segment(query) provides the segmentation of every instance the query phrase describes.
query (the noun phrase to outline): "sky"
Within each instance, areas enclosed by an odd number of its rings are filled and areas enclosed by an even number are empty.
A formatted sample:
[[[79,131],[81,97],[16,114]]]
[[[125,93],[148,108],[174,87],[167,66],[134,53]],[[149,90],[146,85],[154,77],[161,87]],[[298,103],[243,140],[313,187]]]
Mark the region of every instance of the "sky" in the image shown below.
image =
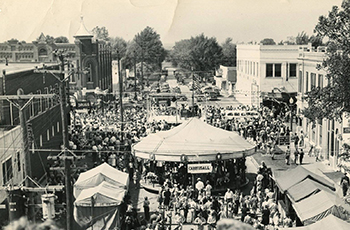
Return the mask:
[[[230,37],[237,43],[253,41],[259,41],[265,38],[272,38],[277,42],[284,40],[289,36],[294,36],[303,31],[311,35],[320,15],[327,15],[334,5],[340,6],[343,0],[0,0],[0,43],[13,38],[30,42],[36,39],[42,32],[46,35],[56,36],[66,36],[71,42],[75,41],[73,37],[79,28],[81,15],[83,16],[85,25],[88,30],[92,30],[96,26],[105,26],[112,37],[119,36],[128,41],[147,26],[153,27],[160,36],[163,44],[170,45],[182,39],[186,39],[203,33],[209,37],[216,37],[219,42],[223,42],[226,38]]]

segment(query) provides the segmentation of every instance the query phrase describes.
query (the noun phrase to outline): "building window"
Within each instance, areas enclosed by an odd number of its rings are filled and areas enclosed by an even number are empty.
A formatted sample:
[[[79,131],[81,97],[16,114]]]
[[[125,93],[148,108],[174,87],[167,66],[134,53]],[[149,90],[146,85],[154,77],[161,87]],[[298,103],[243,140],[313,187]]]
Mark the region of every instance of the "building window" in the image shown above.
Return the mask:
[[[52,136],[56,135],[55,134],[54,130],[54,126],[52,126]]]
[[[60,124],[61,123],[57,122],[57,133],[61,132],[60,131]]]
[[[302,71],[299,71],[299,81],[298,88],[298,92],[302,92],[303,86],[303,78]]]
[[[273,64],[266,64],[266,77],[273,77]]]
[[[6,185],[13,177],[12,159],[11,157],[2,163],[3,177],[3,185]]]
[[[310,81],[311,85],[310,83],[311,89],[312,91],[316,86],[316,74],[314,73],[310,73]]]
[[[323,75],[322,74],[318,74],[318,87],[323,88]]]
[[[282,74],[281,67],[283,65],[279,64],[275,64],[275,77],[281,77],[281,72]]]
[[[40,135],[39,140],[40,147],[42,147],[43,143],[43,140],[42,135]]]
[[[92,75],[92,71],[93,73],[92,68],[92,64],[89,64],[88,67],[90,71],[89,72],[87,75],[88,75],[88,79],[87,80],[88,82],[92,82],[92,77],[93,79]]]
[[[39,49],[38,55],[41,56],[47,56],[47,50],[44,48],[40,48],[42,49]]]
[[[306,72],[305,79],[305,92],[304,90],[305,93],[309,91],[308,85],[309,83],[309,74],[310,73]]]
[[[16,152],[17,162],[17,170],[20,171],[21,169],[21,164],[20,155],[20,151],[18,151]]]
[[[297,77],[297,64],[289,64],[289,77]]]
[[[51,140],[50,139],[50,129],[47,129],[47,141]]]
[[[281,77],[282,69],[281,71],[282,65],[283,64],[266,64],[266,77]]]

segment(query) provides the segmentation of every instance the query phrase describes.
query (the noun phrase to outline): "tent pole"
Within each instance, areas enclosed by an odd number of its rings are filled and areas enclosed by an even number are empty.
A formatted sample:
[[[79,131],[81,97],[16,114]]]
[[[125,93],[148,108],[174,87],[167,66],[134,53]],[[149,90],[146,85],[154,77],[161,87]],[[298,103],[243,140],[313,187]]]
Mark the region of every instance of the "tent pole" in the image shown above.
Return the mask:
[[[94,212],[94,199],[92,195],[91,198],[91,230],[93,230],[93,226]]]

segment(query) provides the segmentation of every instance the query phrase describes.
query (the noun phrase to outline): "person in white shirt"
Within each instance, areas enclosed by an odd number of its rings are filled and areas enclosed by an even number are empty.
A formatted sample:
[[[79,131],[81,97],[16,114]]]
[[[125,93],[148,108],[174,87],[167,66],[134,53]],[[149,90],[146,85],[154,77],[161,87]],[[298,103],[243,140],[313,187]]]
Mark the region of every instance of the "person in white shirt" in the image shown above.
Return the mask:
[[[204,189],[204,184],[199,177],[197,180],[197,182],[195,186],[195,187],[198,191],[199,194],[201,194],[203,189]]]
[[[234,195],[234,193],[228,188],[224,196],[224,200],[227,202],[232,202]]]

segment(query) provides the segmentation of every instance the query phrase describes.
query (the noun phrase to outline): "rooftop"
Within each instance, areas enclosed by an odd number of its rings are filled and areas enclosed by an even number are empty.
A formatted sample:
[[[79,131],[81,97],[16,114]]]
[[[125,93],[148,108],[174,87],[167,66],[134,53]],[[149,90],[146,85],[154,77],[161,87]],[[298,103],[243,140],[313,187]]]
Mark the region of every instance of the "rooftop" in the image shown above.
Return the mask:
[[[81,17],[80,26],[74,37],[93,37],[93,35],[89,32],[85,26],[83,19],[83,17]]]
[[[43,64],[38,62],[20,63],[14,63],[10,62],[7,67],[5,64],[6,63],[0,63],[0,74],[2,75],[4,69],[6,72],[6,74],[18,72],[35,69],[36,66],[41,67],[42,65]],[[51,66],[58,65],[58,63],[48,64],[45,63],[46,66]]]

